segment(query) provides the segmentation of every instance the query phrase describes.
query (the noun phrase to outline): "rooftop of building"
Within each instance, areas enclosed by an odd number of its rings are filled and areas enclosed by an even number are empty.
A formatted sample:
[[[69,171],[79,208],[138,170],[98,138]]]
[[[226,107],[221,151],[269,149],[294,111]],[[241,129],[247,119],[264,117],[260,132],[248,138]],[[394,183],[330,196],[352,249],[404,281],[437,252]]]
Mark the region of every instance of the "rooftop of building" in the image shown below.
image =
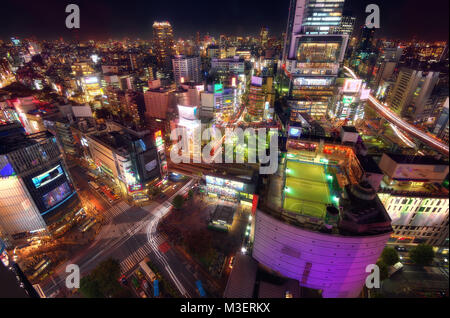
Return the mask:
[[[217,205],[214,210],[212,217],[212,221],[220,221],[224,222],[230,226],[233,222],[234,215],[235,211],[233,207],[225,205]]]
[[[400,154],[386,153],[385,155],[389,157],[394,161],[399,164],[407,164],[428,165],[443,165],[448,166],[450,162],[440,159],[438,159],[432,156],[426,156],[406,155]]]
[[[258,267],[257,262],[250,256],[239,253],[235,256],[236,258],[235,263],[228,279],[227,285],[225,289],[223,297],[226,298],[253,298],[253,295],[255,284]]]
[[[368,155],[365,156],[358,154],[356,156],[362,167],[365,172],[377,174],[383,174],[383,173],[376,162],[375,161],[372,156]]]
[[[358,133],[357,129],[353,126],[342,126],[343,131],[346,132],[354,133]]]
[[[424,197],[445,198],[449,196],[449,191],[442,185],[438,183],[434,183],[414,182],[408,181],[404,182],[392,181],[388,184],[383,180],[380,185],[379,193],[388,193],[394,196],[419,197]]]
[[[347,185],[343,193],[340,204],[342,211],[339,226],[340,234],[349,235],[364,235],[388,233],[392,231],[391,220],[383,205],[379,199],[375,190],[368,183],[364,181],[358,184]]]
[[[127,156],[131,149],[131,143],[140,139],[130,134],[123,132],[113,131],[111,132],[106,132],[94,134],[89,136],[89,137],[94,139],[98,142],[113,150],[119,154],[123,156]]]
[[[286,170],[283,169],[284,165],[280,165],[279,172],[271,177],[267,194],[261,195],[262,203],[261,208],[282,221],[289,223],[306,230],[336,235],[354,236],[379,234],[391,231],[390,221],[384,208],[370,185],[362,183],[358,176],[353,173],[352,163],[348,166],[344,164],[345,158],[353,153],[351,148],[339,146],[335,149],[337,158],[333,159],[334,154],[332,148],[327,150],[328,158],[313,150],[300,150],[294,154],[289,152],[287,156]],[[379,171],[369,160],[367,169]],[[352,162],[358,162],[356,157]]]
[[[300,298],[301,291],[300,290],[300,286],[298,281],[293,279],[288,279],[282,284],[275,284],[270,282],[262,281],[259,282],[258,298]]]
[[[25,135],[23,128],[19,129],[15,128],[7,131],[6,133],[4,130],[0,136],[0,154],[5,154],[24,148],[32,146],[36,144],[41,143],[53,137],[51,133],[47,131],[40,132],[35,134]]]

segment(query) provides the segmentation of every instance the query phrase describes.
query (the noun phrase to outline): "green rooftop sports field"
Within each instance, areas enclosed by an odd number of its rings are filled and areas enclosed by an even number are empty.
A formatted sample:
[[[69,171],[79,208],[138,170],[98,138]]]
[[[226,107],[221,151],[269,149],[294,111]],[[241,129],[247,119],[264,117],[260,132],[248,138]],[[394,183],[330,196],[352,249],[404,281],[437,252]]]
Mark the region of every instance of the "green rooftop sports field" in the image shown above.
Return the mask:
[[[283,204],[283,208],[288,211],[319,218],[324,218],[326,213],[326,205],[331,203],[331,199],[324,169],[324,166],[320,165],[287,160],[286,178],[285,199]]]

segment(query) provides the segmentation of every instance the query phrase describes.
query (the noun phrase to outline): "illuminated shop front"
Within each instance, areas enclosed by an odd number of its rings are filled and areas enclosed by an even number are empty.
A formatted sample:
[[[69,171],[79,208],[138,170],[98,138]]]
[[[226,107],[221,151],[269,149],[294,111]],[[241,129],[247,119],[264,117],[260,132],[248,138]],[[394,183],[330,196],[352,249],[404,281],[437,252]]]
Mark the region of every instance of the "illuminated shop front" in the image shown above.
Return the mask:
[[[241,203],[243,205],[252,206],[254,197],[255,189],[254,183],[250,183],[250,180],[244,181],[237,178],[234,180],[229,179],[225,179],[221,177],[209,175],[206,178],[206,191],[210,197],[222,199],[228,201]]]

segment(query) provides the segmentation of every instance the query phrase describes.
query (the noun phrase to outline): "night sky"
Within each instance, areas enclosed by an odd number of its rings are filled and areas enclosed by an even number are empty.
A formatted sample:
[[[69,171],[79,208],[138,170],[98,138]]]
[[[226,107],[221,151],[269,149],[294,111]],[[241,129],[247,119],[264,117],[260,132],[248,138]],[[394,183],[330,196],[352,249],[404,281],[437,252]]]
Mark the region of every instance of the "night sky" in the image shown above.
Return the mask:
[[[238,35],[257,35],[262,26],[269,27],[271,35],[281,35],[286,26],[289,0],[274,0],[270,1],[258,0],[186,0],[182,1],[164,0],[148,0],[144,1],[128,0],[9,0],[0,5],[0,38],[7,39],[12,36],[23,37],[34,36],[39,39],[76,38],[81,40],[92,39],[121,39],[125,37],[150,39],[152,32],[151,27],[154,20],[168,20],[172,24],[176,38],[194,36],[198,30],[203,34],[209,33],[214,36],[221,34]],[[377,32],[377,36],[382,36],[401,39],[409,39],[414,35],[417,39],[430,40],[447,40],[449,25],[448,21],[449,9],[449,0],[346,0],[346,7],[358,18],[357,25],[361,25],[365,19],[365,6],[370,3],[379,4],[381,12],[381,28]],[[65,6],[72,3],[79,4],[81,12],[81,29],[74,31],[65,28]]]

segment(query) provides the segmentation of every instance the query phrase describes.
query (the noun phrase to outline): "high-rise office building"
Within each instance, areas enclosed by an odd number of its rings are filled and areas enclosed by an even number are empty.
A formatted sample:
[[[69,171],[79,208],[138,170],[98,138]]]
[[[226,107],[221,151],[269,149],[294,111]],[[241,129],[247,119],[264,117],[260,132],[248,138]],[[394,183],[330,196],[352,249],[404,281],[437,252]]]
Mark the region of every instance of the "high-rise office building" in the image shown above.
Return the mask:
[[[342,34],[346,34],[350,37],[353,34],[356,20],[356,17],[345,15],[343,15],[341,19],[339,27],[336,29],[335,33]]]
[[[380,86],[381,81],[390,79],[394,73],[396,67],[402,55],[403,51],[402,47],[396,47],[392,48],[385,48],[381,49],[374,69],[375,75],[374,81],[372,85],[375,90]]]
[[[292,0],[290,7],[283,59],[283,64],[281,69],[284,74],[282,81],[282,86],[289,86],[282,90],[288,92],[288,104],[292,113],[305,112],[315,118],[325,117],[334,88],[335,82],[340,66],[343,61],[348,39],[348,34],[335,34],[340,24],[344,1],[331,1],[324,3],[311,0]]]
[[[269,119],[269,113],[273,104],[272,94],[273,92],[273,77],[267,77],[253,76],[251,80],[249,92],[248,97],[248,104],[247,111],[252,121],[257,122]]]
[[[285,45],[283,59],[294,57],[294,52],[297,47],[296,42],[296,36],[301,34],[320,35],[331,34],[336,33],[336,29],[340,27],[342,13],[345,0],[331,0],[326,2],[315,0],[290,0],[288,22],[286,32]]]
[[[248,97],[248,113],[251,117],[253,121],[259,121],[263,118],[265,102],[265,98],[264,89],[262,85],[262,78],[257,77],[253,77],[252,84],[251,82]],[[255,78],[259,80],[257,83],[255,80]]]
[[[200,56],[192,56],[176,55],[172,60],[173,70],[175,82],[179,85],[188,82],[192,82],[199,83],[201,80],[201,61]]]
[[[170,69],[171,59],[172,55],[174,55],[174,40],[172,27],[170,23],[166,21],[161,22],[154,22],[153,27],[153,35],[154,51],[156,55],[158,66],[164,69],[168,70]]]
[[[364,51],[369,51],[373,49],[373,43],[375,31],[375,28],[369,28],[364,25],[361,29],[360,40],[359,46],[359,50]]]
[[[262,27],[260,33],[260,41],[261,47],[265,48],[267,44],[268,39],[269,29],[266,27]]]
[[[439,72],[427,71],[411,68],[402,68],[399,73],[395,85],[388,101],[391,109],[396,113],[402,116],[407,117],[413,120],[421,120],[426,116],[430,115],[432,110],[432,102],[430,98],[432,92],[439,79]]]
[[[448,143],[449,141],[449,97],[447,97],[442,108],[439,116],[436,120],[435,125],[433,129],[433,133],[439,138],[443,140],[444,142]]]

